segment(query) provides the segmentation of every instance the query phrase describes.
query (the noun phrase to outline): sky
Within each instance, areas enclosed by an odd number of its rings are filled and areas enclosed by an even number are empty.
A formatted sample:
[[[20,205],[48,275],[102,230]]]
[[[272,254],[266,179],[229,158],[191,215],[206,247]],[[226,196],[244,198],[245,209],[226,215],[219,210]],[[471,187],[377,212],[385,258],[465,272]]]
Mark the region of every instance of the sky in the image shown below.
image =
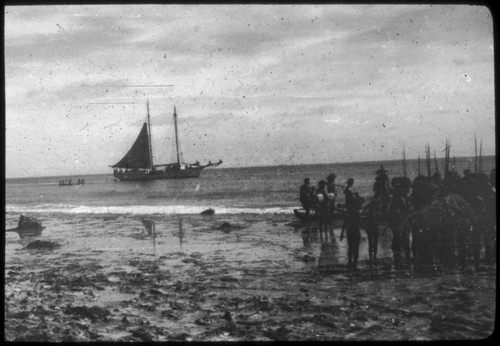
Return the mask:
[[[147,115],[147,100],[150,108],[153,155],[156,163],[173,162],[175,157],[172,109],[177,108],[181,152],[186,163],[224,160],[224,167],[326,163],[401,159],[404,145],[407,158],[425,157],[425,144],[441,158],[447,138],[451,141],[451,156],[474,156],[474,135],[481,141],[483,155],[495,155],[494,49],[492,15],[487,7],[464,5],[259,5],[105,5],[9,6],[5,7],[5,172],[7,178],[20,177],[113,173],[110,167],[122,158],[135,140]]]

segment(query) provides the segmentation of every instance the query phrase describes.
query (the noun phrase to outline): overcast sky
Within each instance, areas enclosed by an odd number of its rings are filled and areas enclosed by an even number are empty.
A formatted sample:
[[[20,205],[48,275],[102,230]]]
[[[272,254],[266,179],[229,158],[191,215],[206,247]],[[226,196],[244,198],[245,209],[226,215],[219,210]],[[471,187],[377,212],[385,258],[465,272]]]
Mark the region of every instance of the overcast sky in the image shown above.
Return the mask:
[[[15,177],[72,174],[112,173],[110,166],[120,160],[135,140],[146,117],[146,100],[149,99],[155,159],[161,164],[174,159],[172,116],[174,103],[178,110],[181,147],[186,162],[223,159],[225,167],[400,159],[404,143],[407,158],[423,157],[426,143],[441,156],[447,137],[452,142],[451,156],[474,155],[474,133],[483,140],[483,154],[495,154],[494,61],[492,17],[487,8],[479,6],[311,5],[140,5],[100,6],[18,6],[5,8],[6,139],[6,177]]]

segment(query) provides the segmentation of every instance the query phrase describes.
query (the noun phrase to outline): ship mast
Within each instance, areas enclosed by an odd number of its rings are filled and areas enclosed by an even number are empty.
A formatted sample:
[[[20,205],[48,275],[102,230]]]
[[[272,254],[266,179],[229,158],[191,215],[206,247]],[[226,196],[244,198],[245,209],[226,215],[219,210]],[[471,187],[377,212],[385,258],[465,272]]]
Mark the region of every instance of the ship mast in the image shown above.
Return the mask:
[[[483,173],[483,169],[482,152],[482,136],[480,139],[479,156],[479,160],[478,165],[479,173]]]
[[[177,119],[176,108],[174,105],[174,115],[175,131],[176,149],[177,158],[177,162],[180,168],[181,161],[180,163],[180,157],[178,141],[178,136]]]
[[[422,175],[421,174],[421,173],[420,166],[421,168],[420,163],[420,155],[418,155],[418,176]]]
[[[148,130],[148,138],[149,144],[150,162],[150,168],[152,169],[154,166],[153,161],[153,157],[151,139],[151,134],[150,119],[149,104],[149,100],[147,100],[147,112]]]
[[[402,154],[403,158],[402,160],[403,166],[403,175],[406,179],[407,175],[407,168],[406,164],[405,147],[403,143],[403,150]]]
[[[475,149],[474,166],[474,173],[477,173],[478,171],[478,165],[477,148],[477,138],[475,133],[475,139],[474,137],[475,145]]]

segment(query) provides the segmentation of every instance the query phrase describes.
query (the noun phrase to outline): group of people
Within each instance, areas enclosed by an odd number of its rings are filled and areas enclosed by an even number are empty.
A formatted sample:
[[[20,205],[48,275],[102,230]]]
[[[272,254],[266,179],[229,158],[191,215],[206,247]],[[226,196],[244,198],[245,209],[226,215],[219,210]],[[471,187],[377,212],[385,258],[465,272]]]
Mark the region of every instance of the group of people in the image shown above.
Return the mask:
[[[333,237],[332,223],[335,211],[344,212],[344,221],[340,240],[342,240],[344,232],[347,231],[348,251],[348,263],[349,267],[356,268],[358,259],[360,238],[360,212],[363,207],[364,199],[358,193],[353,190],[354,181],[353,177],[348,179],[345,186],[341,185],[335,183],[336,175],[332,173],[324,180],[320,180],[316,188],[310,185],[310,178],[305,178],[303,184],[300,189],[300,201],[307,214],[305,215],[310,215],[311,209],[316,211],[318,218],[318,224],[320,233],[330,234]],[[337,187],[344,188],[343,192],[345,196],[345,208],[337,208],[335,203],[338,195]]]
[[[320,215],[327,216],[322,212],[333,208],[337,194],[335,181],[336,177],[332,172],[325,180],[319,180],[317,187],[311,186],[309,177],[304,179],[304,184],[300,188],[300,201],[307,215],[310,215],[311,210],[316,210]]]
[[[63,180],[59,180],[59,184],[60,186],[69,185],[73,185],[73,183],[71,179],[67,180],[69,181]],[[78,185],[83,185],[84,183],[84,179],[78,179],[77,184]]]
[[[360,228],[365,229],[367,234],[370,264],[376,264],[379,232],[379,227],[383,222],[392,232],[392,248],[395,264],[400,263],[403,253],[408,259],[415,249],[414,244],[417,234],[412,234],[413,241],[410,248],[408,231],[402,230],[405,220],[411,220],[410,215],[415,214],[427,218],[433,218],[432,214],[426,215],[429,208],[438,210],[437,227],[445,227],[446,218],[453,218],[453,214],[448,215],[448,208],[463,214],[465,212],[454,207],[439,207],[438,201],[447,201],[447,196],[464,199],[476,217],[467,217],[472,233],[469,245],[459,244],[464,241],[461,234],[456,235],[459,252],[463,252],[466,246],[471,246],[476,264],[479,257],[479,242],[483,239],[486,260],[491,260],[496,250],[496,237],[495,233],[496,217],[496,171],[493,169],[489,177],[483,173],[472,173],[468,170],[464,170],[464,176],[460,177],[454,170],[447,171],[443,179],[437,170],[433,176],[418,175],[413,181],[406,177],[389,178],[384,167],[380,166],[376,173],[376,177],[373,186],[373,198],[364,206],[364,199],[353,190],[354,179],[349,178],[343,188],[345,199],[345,206],[335,205],[337,194],[335,180],[335,174],[330,174],[326,180],[321,180],[316,188],[310,186],[310,180],[306,178],[300,190],[300,202],[308,215],[314,209],[318,216],[319,231],[333,233],[331,226],[334,212],[344,215],[340,241],[347,232],[348,254],[348,266],[356,270],[359,254]],[[453,244],[443,244],[440,251],[453,253],[455,248]],[[449,236],[444,229],[440,242]],[[466,254],[459,255],[462,265],[465,261]],[[434,236],[439,229],[431,230],[427,233]]]

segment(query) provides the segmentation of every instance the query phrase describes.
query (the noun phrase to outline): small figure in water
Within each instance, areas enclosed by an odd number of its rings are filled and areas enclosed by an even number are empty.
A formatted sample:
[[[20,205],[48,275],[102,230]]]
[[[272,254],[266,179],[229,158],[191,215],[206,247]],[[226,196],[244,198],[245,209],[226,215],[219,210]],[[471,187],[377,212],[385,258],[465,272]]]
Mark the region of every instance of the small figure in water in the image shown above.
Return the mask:
[[[345,197],[345,201],[347,212],[342,229],[340,240],[343,239],[344,228],[347,232],[348,252],[348,267],[357,270],[357,263],[359,255],[360,233],[360,211],[365,200],[356,193],[351,190],[354,183],[354,179],[350,177],[347,181],[347,185],[344,191]]]
[[[304,180],[304,184],[300,187],[300,201],[303,207],[306,211],[306,215],[309,216],[311,207],[312,207],[312,201],[311,188],[309,184],[310,183],[310,179],[309,178],[305,178]]]

